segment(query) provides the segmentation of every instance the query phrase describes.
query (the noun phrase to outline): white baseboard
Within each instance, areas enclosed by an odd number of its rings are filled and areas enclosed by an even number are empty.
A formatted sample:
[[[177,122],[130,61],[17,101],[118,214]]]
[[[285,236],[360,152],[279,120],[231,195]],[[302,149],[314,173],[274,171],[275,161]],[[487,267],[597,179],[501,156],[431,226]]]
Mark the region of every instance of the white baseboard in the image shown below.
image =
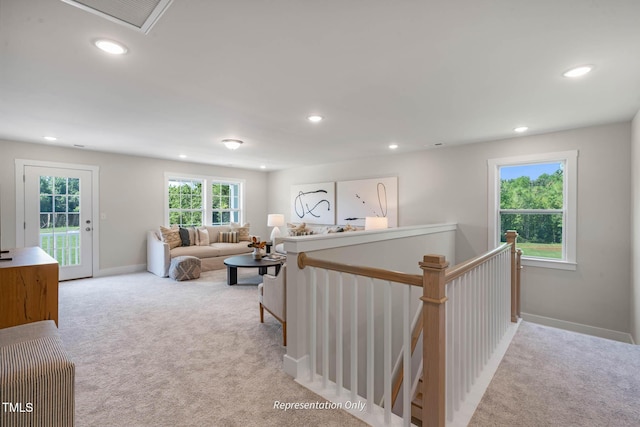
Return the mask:
[[[516,323],[511,323],[499,343],[494,350],[489,360],[483,367],[479,376],[471,387],[464,400],[460,405],[459,409],[454,411],[454,416],[453,421],[447,421],[447,427],[463,427],[468,425],[476,409],[495,374],[517,331],[520,324],[520,320]]]
[[[306,355],[298,359],[296,359],[286,354],[285,354],[283,358],[283,370],[295,379],[299,379],[305,372],[308,376],[309,368],[309,357],[310,356]]]
[[[131,265],[119,267],[105,269],[101,269],[96,273],[95,273],[93,277],[101,277],[118,275],[135,273],[139,272],[146,271],[146,264],[140,264],[136,265]]]
[[[622,342],[633,344],[634,342],[631,335],[628,333],[606,329],[557,319],[541,316],[525,313],[521,313],[522,319],[529,322],[571,331]]]

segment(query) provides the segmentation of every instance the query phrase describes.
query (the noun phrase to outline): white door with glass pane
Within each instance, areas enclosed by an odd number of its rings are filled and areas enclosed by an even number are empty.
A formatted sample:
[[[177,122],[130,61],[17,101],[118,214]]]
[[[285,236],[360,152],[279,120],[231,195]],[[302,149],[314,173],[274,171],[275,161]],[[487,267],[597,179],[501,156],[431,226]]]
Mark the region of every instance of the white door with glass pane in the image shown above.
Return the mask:
[[[92,185],[92,171],[24,165],[25,241],[25,246],[39,246],[59,262],[59,280],[67,280],[93,276],[92,250],[93,246]]]

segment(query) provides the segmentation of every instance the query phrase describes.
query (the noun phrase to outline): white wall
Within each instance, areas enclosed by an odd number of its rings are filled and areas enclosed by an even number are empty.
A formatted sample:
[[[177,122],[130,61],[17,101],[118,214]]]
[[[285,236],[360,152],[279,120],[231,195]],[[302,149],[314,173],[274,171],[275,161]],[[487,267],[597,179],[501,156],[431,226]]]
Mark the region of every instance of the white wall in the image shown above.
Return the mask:
[[[124,271],[143,268],[146,264],[146,231],[164,223],[164,172],[173,172],[242,179],[246,180],[246,191],[245,220],[252,223],[251,233],[267,236],[267,185],[264,172],[222,167],[177,161],[170,161],[105,153],[47,145],[5,141],[0,141],[0,180],[2,192],[2,247],[15,247],[15,203],[15,158],[23,159],[99,166],[100,170],[99,212],[106,214],[107,219],[99,221],[100,257],[100,271],[105,272]]]
[[[632,277],[630,306],[630,332],[636,344],[640,344],[640,110],[636,115],[632,122],[631,165],[632,174],[631,179],[632,225],[631,223],[632,235]]]
[[[439,148],[404,154],[392,154],[386,156],[269,173],[269,212],[282,212],[289,221],[290,185],[297,184],[393,176],[399,176],[399,226],[429,223],[455,222],[459,225],[456,240],[456,257],[460,262],[487,250],[487,159],[556,151],[579,150],[578,167],[578,211],[577,272],[528,267],[523,273],[522,310],[527,313],[626,333],[630,332],[630,257],[631,241],[628,229],[630,225],[631,123],[625,122],[546,134],[529,136],[491,142]]]

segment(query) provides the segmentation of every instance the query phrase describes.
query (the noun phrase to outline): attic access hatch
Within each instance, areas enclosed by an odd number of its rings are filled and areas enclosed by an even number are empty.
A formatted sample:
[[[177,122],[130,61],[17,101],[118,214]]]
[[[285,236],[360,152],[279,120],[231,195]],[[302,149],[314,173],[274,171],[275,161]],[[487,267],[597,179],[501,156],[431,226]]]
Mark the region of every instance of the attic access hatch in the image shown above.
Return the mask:
[[[153,26],[169,6],[173,0],[66,0],[60,0],[66,3],[77,7],[86,11],[123,25],[146,34],[150,31]]]

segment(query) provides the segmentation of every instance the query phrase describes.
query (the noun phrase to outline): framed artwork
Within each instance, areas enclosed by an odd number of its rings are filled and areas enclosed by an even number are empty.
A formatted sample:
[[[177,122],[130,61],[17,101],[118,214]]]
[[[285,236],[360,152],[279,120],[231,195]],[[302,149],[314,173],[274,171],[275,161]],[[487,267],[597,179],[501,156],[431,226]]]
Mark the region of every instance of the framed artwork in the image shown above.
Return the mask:
[[[335,224],[335,182],[325,182],[325,183],[293,185],[291,189],[291,222],[302,222],[314,224]]]
[[[389,228],[398,226],[398,184],[397,177],[381,178],[337,182],[337,224],[344,225],[365,226],[365,217],[387,217]]]

